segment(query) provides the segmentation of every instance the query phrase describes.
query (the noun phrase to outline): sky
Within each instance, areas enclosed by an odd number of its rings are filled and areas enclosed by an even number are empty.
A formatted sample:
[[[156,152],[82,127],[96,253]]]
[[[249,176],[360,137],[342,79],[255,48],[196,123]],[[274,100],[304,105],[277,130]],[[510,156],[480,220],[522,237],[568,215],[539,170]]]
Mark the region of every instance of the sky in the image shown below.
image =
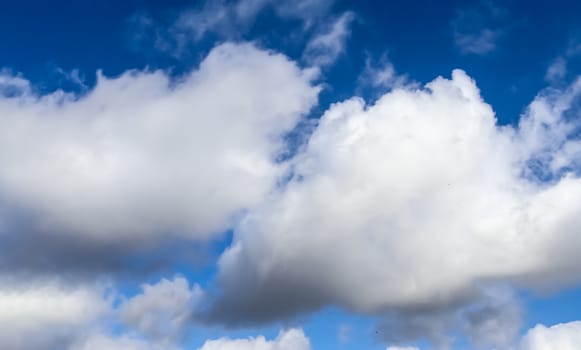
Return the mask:
[[[231,0],[25,1],[4,3],[0,16],[0,348],[19,350],[351,350],[581,350],[581,148],[581,4],[574,1],[451,1]]]

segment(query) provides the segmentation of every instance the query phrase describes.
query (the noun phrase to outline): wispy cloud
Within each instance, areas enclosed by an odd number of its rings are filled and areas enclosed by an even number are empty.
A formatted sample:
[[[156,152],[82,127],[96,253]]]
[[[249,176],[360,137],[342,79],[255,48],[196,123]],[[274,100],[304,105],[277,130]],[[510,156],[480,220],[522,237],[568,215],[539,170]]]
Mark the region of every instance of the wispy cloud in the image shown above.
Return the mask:
[[[466,54],[485,55],[496,50],[498,43],[504,32],[502,22],[507,15],[507,11],[503,8],[490,1],[481,1],[470,7],[457,10],[454,18],[451,23],[453,34],[454,43],[462,54]]]
[[[552,83],[562,81],[565,77],[567,73],[567,60],[563,56],[559,56],[553,61],[547,69],[545,76],[545,81]]]
[[[388,54],[384,53],[378,59],[374,59],[368,54],[365,62],[365,66],[358,78],[358,88],[361,89],[370,88],[379,93],[385,93],[386,90],[407,86],[418,86],[418,84],[410,80],[410,78],[406,75],[397,73],[393,64],[390,60]]]
[[[257,19],[263,11],[270,10],[279,20],[298,20],[301,24],[297,30],[305,35],[314,30],[319,30],[319,24],[325,23],[324,18],[330,11],[335,0],[310,0],[288,1],[254,0],[238,0],[234,1],[218,0],[209,0],[201,2],[195,6],[184,9],[176,15],[155,19],[146,13],[136,13],[129,22],[130,45],[134,47],[153,45],[158,51],[164,52],[176,57],[184,56],[192,47],[209,36],[216,37],[222,40],[238,40],[245,37]]]
[[[575,39],[571,39],[568,43],[567,47],[562,54],[558,55],[551,63],[548,67],[545,76],[545,81],[552,84],[556,84],[565,82],[568,74],[568,66],[570,61],[572,61],[580,55],[581,55],[581,43]]]
[[[346,42],[351,33],[350,26],[355,18],[354,12],[346,12],[336,19],[335,21],[331,22],[310,40],[307,45],[303,54],[303,58],[310,64],[316,66],[328,66],[335,62],[345,50]]]

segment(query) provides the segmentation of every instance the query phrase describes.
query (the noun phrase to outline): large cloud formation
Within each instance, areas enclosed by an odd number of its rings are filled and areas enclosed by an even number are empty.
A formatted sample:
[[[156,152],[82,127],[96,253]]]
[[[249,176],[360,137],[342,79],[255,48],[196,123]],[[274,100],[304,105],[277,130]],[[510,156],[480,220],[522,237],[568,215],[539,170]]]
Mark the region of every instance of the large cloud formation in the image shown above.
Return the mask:
[[[423,88],[398,88],[385,95],[371,106],[356,98],[335,104],[326,112],[305,148],[293,161],[293,175],[287,186],[245,217],[236,230],[235,243],[221,256],[219,278],[221,290],[210,317],[232,324],[261,323],[315,310],[331,303],[359,313],[376,314],[397,310],[419,313],[458,307],[479,298],[489,286],[503,284],[536,289],[580,282],[581,261],[577,252],[581,246],[581,181],[578,177],[579,152],[577,102],[581,93],[581,79],[563,91],[549,90],[541,92],[530,105],[516,126],[499,126],[491,107],[483,101],[475,84],[463,71],[455,70],[451,79],[437,78]]]
[[[0,74],[0,282],[0,321],[8,326],[0,332],[0,345],[10,348],[135,349],[170,349],[190,320],[194,309],[202,320],[228,325],[246,325],[276,321],[331,305],[379,318],[380,337],[396,346],[420,337],[444,335],[461,320],[474,343],[501,347],[511,342],[518,329],[519,309],[511,304],[510,287],[540,289],[580,283],[581,214],[581,149],[578,102],[581,94],[581,79],[564,90],[541,91],[516,125],[499,126],[491,107],[483,101],[475,83],[461,70],[454,71],[451,79],[438,78],[422,88],[400,85],[370,106],[357,97],[331,106],[298,153],[282,162],[286,138],[316,102],[319,89],[314,83],[315,71],[302,69],[282,55],[261,50],[250,44],[225,44],[213,49],[197,70],[176,80],[161,72],[129,72],[117,78],[99,77],[96,87],[81,98],[60,92],[40,97],[23,77]],[[153,243],[171,240],[198,241],[211,239],[234,226],[234,242],[220,257],[216,289],[201,290],[180,277],[145,286],[142,293],[115,303],[107,297],[107,285],[100,280],[94,285],[67,279],[69,271],[92,263],[110,268],[140,249],[160,249]],[[308,341],[300,331],[288,331],[273,341],[262,339],[209,341],[203,348],[309,349]],[[110,331],[120,325],[129,333],[117,335]]]
[[[91,253],[77,253],[105,247],[107,255],[125,255],[129,246],[135,248],[172,237],[194,240],[204,240],[227,229],[237,215],[259,203],[272,190],[287,165],[274,160],[286,151],[283,139],[316,102],[319,89],[311,83],[317,72],[301,69],[282,55],[260,50],[250,44],[224,44],[213,49],[194,72],[173,80],[164,72],[131,71],[113,79],[99,75],[95,88],[79,99],[59,91],[46,96],[37,96],[26,79],[8,76],[0,80],[2,95],[0,99],[0,266],[31,264],[37,258],[38,266],[70,254],[80,254],[62,264],[74,265],[91,259]],[[30,241],[36,241],[37,254],[29,254]]]

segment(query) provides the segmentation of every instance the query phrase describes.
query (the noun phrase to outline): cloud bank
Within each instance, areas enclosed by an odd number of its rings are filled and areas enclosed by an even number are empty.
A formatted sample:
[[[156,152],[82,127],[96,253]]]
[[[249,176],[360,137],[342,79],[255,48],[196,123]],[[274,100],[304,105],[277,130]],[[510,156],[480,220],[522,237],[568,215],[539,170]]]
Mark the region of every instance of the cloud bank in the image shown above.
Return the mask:
[[[456,69],[450,78],[439,77],[423,87],[397,83],[371,106],[358,97],[334,104],[324,113],[305,145],[284,162],[285,140],[317,102],[316,74],[283,56],[248,44],[224,44],[213,49],[196,70],[175,80],[163,72],[132,71],[115,78],[99,77],[96,87],[80,98],[60,91],[40,97],[26,79],[4,72],[0,81],[0,278],[9,281],[0,288],[0,319],[11,325],[0,332],[0,346],[27,349],[56,347],[78,349],[171,349],[192,318],[221,326],[244,326],[276,322],[331,306],[377,318],[382,340],[403,344],[426,336],[443,348],[448,345],[448,334],[462,324],[461,331],[477,345],[502,347],[512,343],[519,327],[520,311],[513,303],[511,289],[546,290],[581,283],[580,256],[581,198],[579,120],[580,79],[562,89],[550,88],[539,93],[516,125],[498,125],[492,107],[484,102],[474,81],[464,72]],[[233,227],[234,243],[220,256],[215,288],[204,292],[180,277],[142,286],[142,292],[115,303],[107,297],[107,283],[91,285],[67,280],[69,269],[84,269],[79,263],[91,259],[104,269],[133,253],[156,248],[156,244],[173,239],[189,242],[210,241]],[[289,330],[270,341],[262,337],[246,339],[219,339],[206,342],[201,349],[310,349],[309,341],[300,330]],[[552,335],[569,345],[576,324],[532,329],[523,342],[525,349],[539,350]],[[129,331],[118,335],[110,330],[120,323]],[[36,277],[25,282],[17,272]]]
[[[336,305],[358,313],[377,315],[396,310],[405,314],[427,314],[463,307],[483,298],[490,286],[505,285],[540,290],[580,282],[580,261],[576,252],[581,245],[578,232],[581,222],[581,181],[578,177],[579,147],[576,103],[581,94],[581,79],[562,91],[550,89],[540,93],[525,112],[517,126],[499,126],[491,107],[483,101],[475,84],[463,71],[455,70],[451,79],[437,78],[421,89],[401,88],[388,93],[371,106],[356,98],[333,105],[323,116],[304,150],[293,159],[293,176],[288,185],[246,216],[236,228],[235,242],[220,258],[219,283],[222,289],[209,318],[235,325],[269,322],[316,310],[328,305]]]

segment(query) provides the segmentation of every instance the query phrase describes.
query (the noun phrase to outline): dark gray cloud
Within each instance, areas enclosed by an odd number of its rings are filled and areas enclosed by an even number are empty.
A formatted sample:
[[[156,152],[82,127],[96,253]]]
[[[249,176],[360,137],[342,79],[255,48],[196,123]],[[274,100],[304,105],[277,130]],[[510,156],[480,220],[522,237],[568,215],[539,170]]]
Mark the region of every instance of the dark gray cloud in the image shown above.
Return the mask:
[[[381,318],[377,325],[376,336],[389,344],[402,345],[413,343],[423,339],[429,341],[439,349],[449,349],[453,344],[455,339],[460,337],[469,339],[476,348],[488,349],[492,348],[501,349],[509,348],[516,341],[521,325],[522,313],[519,303],[510,290],[503,287],[495,287],[479,291],[463,300],[459,298],[454,305],[433,305],[426,308],[399,308],[389,312]]]

